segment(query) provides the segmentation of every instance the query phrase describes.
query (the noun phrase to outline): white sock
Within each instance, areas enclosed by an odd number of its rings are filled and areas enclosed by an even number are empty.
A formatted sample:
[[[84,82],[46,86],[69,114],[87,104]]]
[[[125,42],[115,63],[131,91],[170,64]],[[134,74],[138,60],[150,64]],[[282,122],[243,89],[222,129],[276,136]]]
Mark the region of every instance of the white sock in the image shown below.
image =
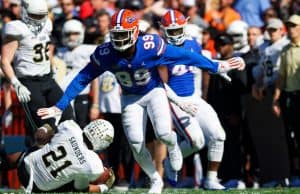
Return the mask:
[[[217,179],[217,171],[207,171],[207,179],[211,179],[212,180]]]

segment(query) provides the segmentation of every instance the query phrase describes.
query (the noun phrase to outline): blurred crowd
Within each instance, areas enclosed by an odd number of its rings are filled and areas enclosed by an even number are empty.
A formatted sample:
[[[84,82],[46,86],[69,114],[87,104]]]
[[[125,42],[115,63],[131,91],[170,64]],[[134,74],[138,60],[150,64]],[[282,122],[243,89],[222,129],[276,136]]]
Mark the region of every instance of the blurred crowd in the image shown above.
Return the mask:
[[[202,48],[202,54],[213,59],[225,60],[235,56],[241,56],[246,61],[246,69],[241,72],[230,72],[231,83],[218,76],[202,72],[198,86],[202,93],[202,98],[208,101],[217,112],[226,133],[224,155],[219,174],[219,178],[226,187],[238,188],[255,187],[300,186],[300,121],[298,117],[300,113],[300,1],[296,0],[146,0],[48,0],[49,16],[53,24],[53,28],[51,40],[51,48],[53,52],[51,63],[56,81],[64,89],[74,76],[74,68],[83,68],[74,66],[64,54],[66,45],[64,26],[65,22],[75,19],[79,22],[77,30],[82,30],[82,42],[91,46],[79,52],[88,56],[93,52],[95,46],[109,41],[110,16],[117,10],[124,8],[134,10],[140,19],[139,28],[145,33],[154,33],[161,34],[160,25],[161,16],[170,8],[179,10],[189,19],[185,29],[187,34],[196,38]],[[113,122],[116,132],[114,143],[106,152],[108,165],[114,167],[119,173],[116,184],[126,183],[132,186],[144,186],[142,173],[137,176],[138,171],[134,163],[122,129],[119,103],[120,88],[115,88],[117,96],[105,97],[102,92],[113,90],[109,87],[118,83],[112,74],[104,75],[84,93],[77,97],[73,105],[76,119],[80,126],[84,126],[91,120],[101,117]],[[201,186],[201,181],[205,176],[207,159],[205,152],[201,151],[185,160],[185,166],[181,174],[181,181],[178,187],[192,187]],[[2,75],[1,87],[2,95],[1,103],[2,115],[2,135],[15,118],[11,107],[16,106],[13,99],[13,90]],[[20,19],[21,0],[0,0],[0,30],[10,21]],[[147,140],[153,149],[153,154],[156,161],[156,166],[163,175],[161,162],[165,152],[163,146],[159,142],[153,141],[153,134],[149,134]],[[114,107],[105,107],[111,99],[115,102]],[[85,63],[80,58],[75,62]],[[131,173],[135,168],[135,176]],[[120,170],[121,163],[124,167]]]

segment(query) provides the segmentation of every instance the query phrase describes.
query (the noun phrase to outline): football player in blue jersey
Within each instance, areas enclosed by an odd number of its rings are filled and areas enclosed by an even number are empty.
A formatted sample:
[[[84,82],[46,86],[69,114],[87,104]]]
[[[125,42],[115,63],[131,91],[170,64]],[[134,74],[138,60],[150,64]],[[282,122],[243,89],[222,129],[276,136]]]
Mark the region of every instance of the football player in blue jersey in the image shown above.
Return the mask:
[[[190,101],[194,103],[196,107],[191,113],[198,122],[203,132],[205,138],[205,142],[208,148],[208,166],[207,177],[204,182],[204,189],[218,190],[225,189],[219,182],[217,178],[217,173],[223,154],[225,137],[225,133],[217,115],[213,108],[205,101],[201,97],[195,89],[194,82],[195,73],[193,68],[191,66],[187,66],[183,64],[170,64],[167,70],[166,66],[158,67],[163,81],[168,84],[166,87],[168,97],[171,99],[178,98],[176,101]],[[201,53],[201,48],[196,40],[196,39],[185,35],[185,27],[187,20],[183,14],[176,10],[170,10],[162,17],[161,26],[165,40],[170,44],[180,47],[192,52]],[[185,132],[185,136],[190,138],[186,138],[179,144],[184,158],[199,150],[199,146],[197,146],[197,139],[200,133],[202,136],[202,131],[199,131],[199,127],[195,125],[189,128],[184,126],[186,116],[182,112],[174,103],[171,103],[171,107],[174,123],[178,130]],[[173,185],[177,180],[177,173],[170,168],[169,161],[167,158],[164,162],[167,177]],[[188,141],[192,141],[189,145]]]
[[[78,74],[69,85],[64,95],[55,106],[48,108],[41,108],[36,113],[43,119],[54,117],[58,121],[61,113],[74,97],[90,82],[99,75],[108,70],[114,73],[118,80],[122,88],[122,117],[124,129],[135,158],[141,167],[149,177],[151,181],[151,186],[148,193],[161,193],[163,186],[163,181],[153,165],[151,156],[148,150],[145,146],[145,131],[147,112],[154,128],[156,137],[167,145],[171,166],[176,171],[180,170],[182,166],[182,155],[178,145],[176,133],[172,129],[172,121],[167,97],[164,89],[160,86],[161,81],[156,67],[160,65],[179,64],[187,64],[194,65],[208,70],[213,73],[223,73],[233,69],[240,68],[241,64],[237,60],[230,62],[225,61],[219,62],[213,62],[202,56],[167,44],[157,35],[153,35],[147,34],[139,37],[138,21],[137,17],[131,10],[121,9],[112,16],[110,34],[111,42],[99,45],[91,56],[91,61]]]

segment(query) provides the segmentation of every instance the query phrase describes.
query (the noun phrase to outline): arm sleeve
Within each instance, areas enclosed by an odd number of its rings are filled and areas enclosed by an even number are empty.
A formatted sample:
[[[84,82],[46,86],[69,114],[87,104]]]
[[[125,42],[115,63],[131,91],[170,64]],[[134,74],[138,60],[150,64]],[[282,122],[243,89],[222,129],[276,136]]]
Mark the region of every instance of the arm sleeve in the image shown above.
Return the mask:
[[[60,110],[64,110],[69,104],[85,87],[95,78],[102,73],[101,69],[97,65],[93,63],[89,63],[88,65],[81,70],[69,85],[66,90],[64,94],[61,98],[57,103],[56,105]]]
[[[158,64],[165,65],[173,65],[184,64],[190,66],[195,66],[202,69],[207,70],[213,73],[217,73],[218,69],[219,63],[211,60],[198,53],[188,51],[184,49],[180,48],[170,45],[166,45],[164,51],[160,56],[160,63]]]

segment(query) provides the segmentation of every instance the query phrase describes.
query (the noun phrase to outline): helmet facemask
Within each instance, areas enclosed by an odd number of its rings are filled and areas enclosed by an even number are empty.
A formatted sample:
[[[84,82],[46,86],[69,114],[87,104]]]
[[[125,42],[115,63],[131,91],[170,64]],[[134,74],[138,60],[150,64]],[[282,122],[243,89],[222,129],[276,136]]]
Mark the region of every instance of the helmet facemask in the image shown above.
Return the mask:
[[[72,20],[68,20],[68,21],[64,23],[62,30],[62,41],[63,45],[67,46],[68,48],[73,49],[82,44],[84,40],[84,28],[81,22],[73,19]]]
[[[178,26],[164,27],[164,34],[165,38],[169,44],[176,45],[182,45],[185,39],[185,34],[184,29],[185,25],[180,25],[182,26]]]
[[[87,138],[90,142],[92,146],[94,151],[103,150],[105,149],[112,143],[114,135],[114,129],[110,122],[107,121],[102,119],[98,119],[91,122],[85,127],[84,126],[83,132]]]
[[[131,29],[111,29],[110,32],[110,36],[113,47],[117,50],[121,52],[122,52],[134,45],[137,39],[138,29],[138,27],[135,27]]]
[[[22,7],[21,14],[22,20],[34,34],[37,34],[41,32],[45,25],[47,20],[48,13],[48,9],[46,1],[38,0],[40,1],[27,0],[29,1],[23,1],[22,3]]]

